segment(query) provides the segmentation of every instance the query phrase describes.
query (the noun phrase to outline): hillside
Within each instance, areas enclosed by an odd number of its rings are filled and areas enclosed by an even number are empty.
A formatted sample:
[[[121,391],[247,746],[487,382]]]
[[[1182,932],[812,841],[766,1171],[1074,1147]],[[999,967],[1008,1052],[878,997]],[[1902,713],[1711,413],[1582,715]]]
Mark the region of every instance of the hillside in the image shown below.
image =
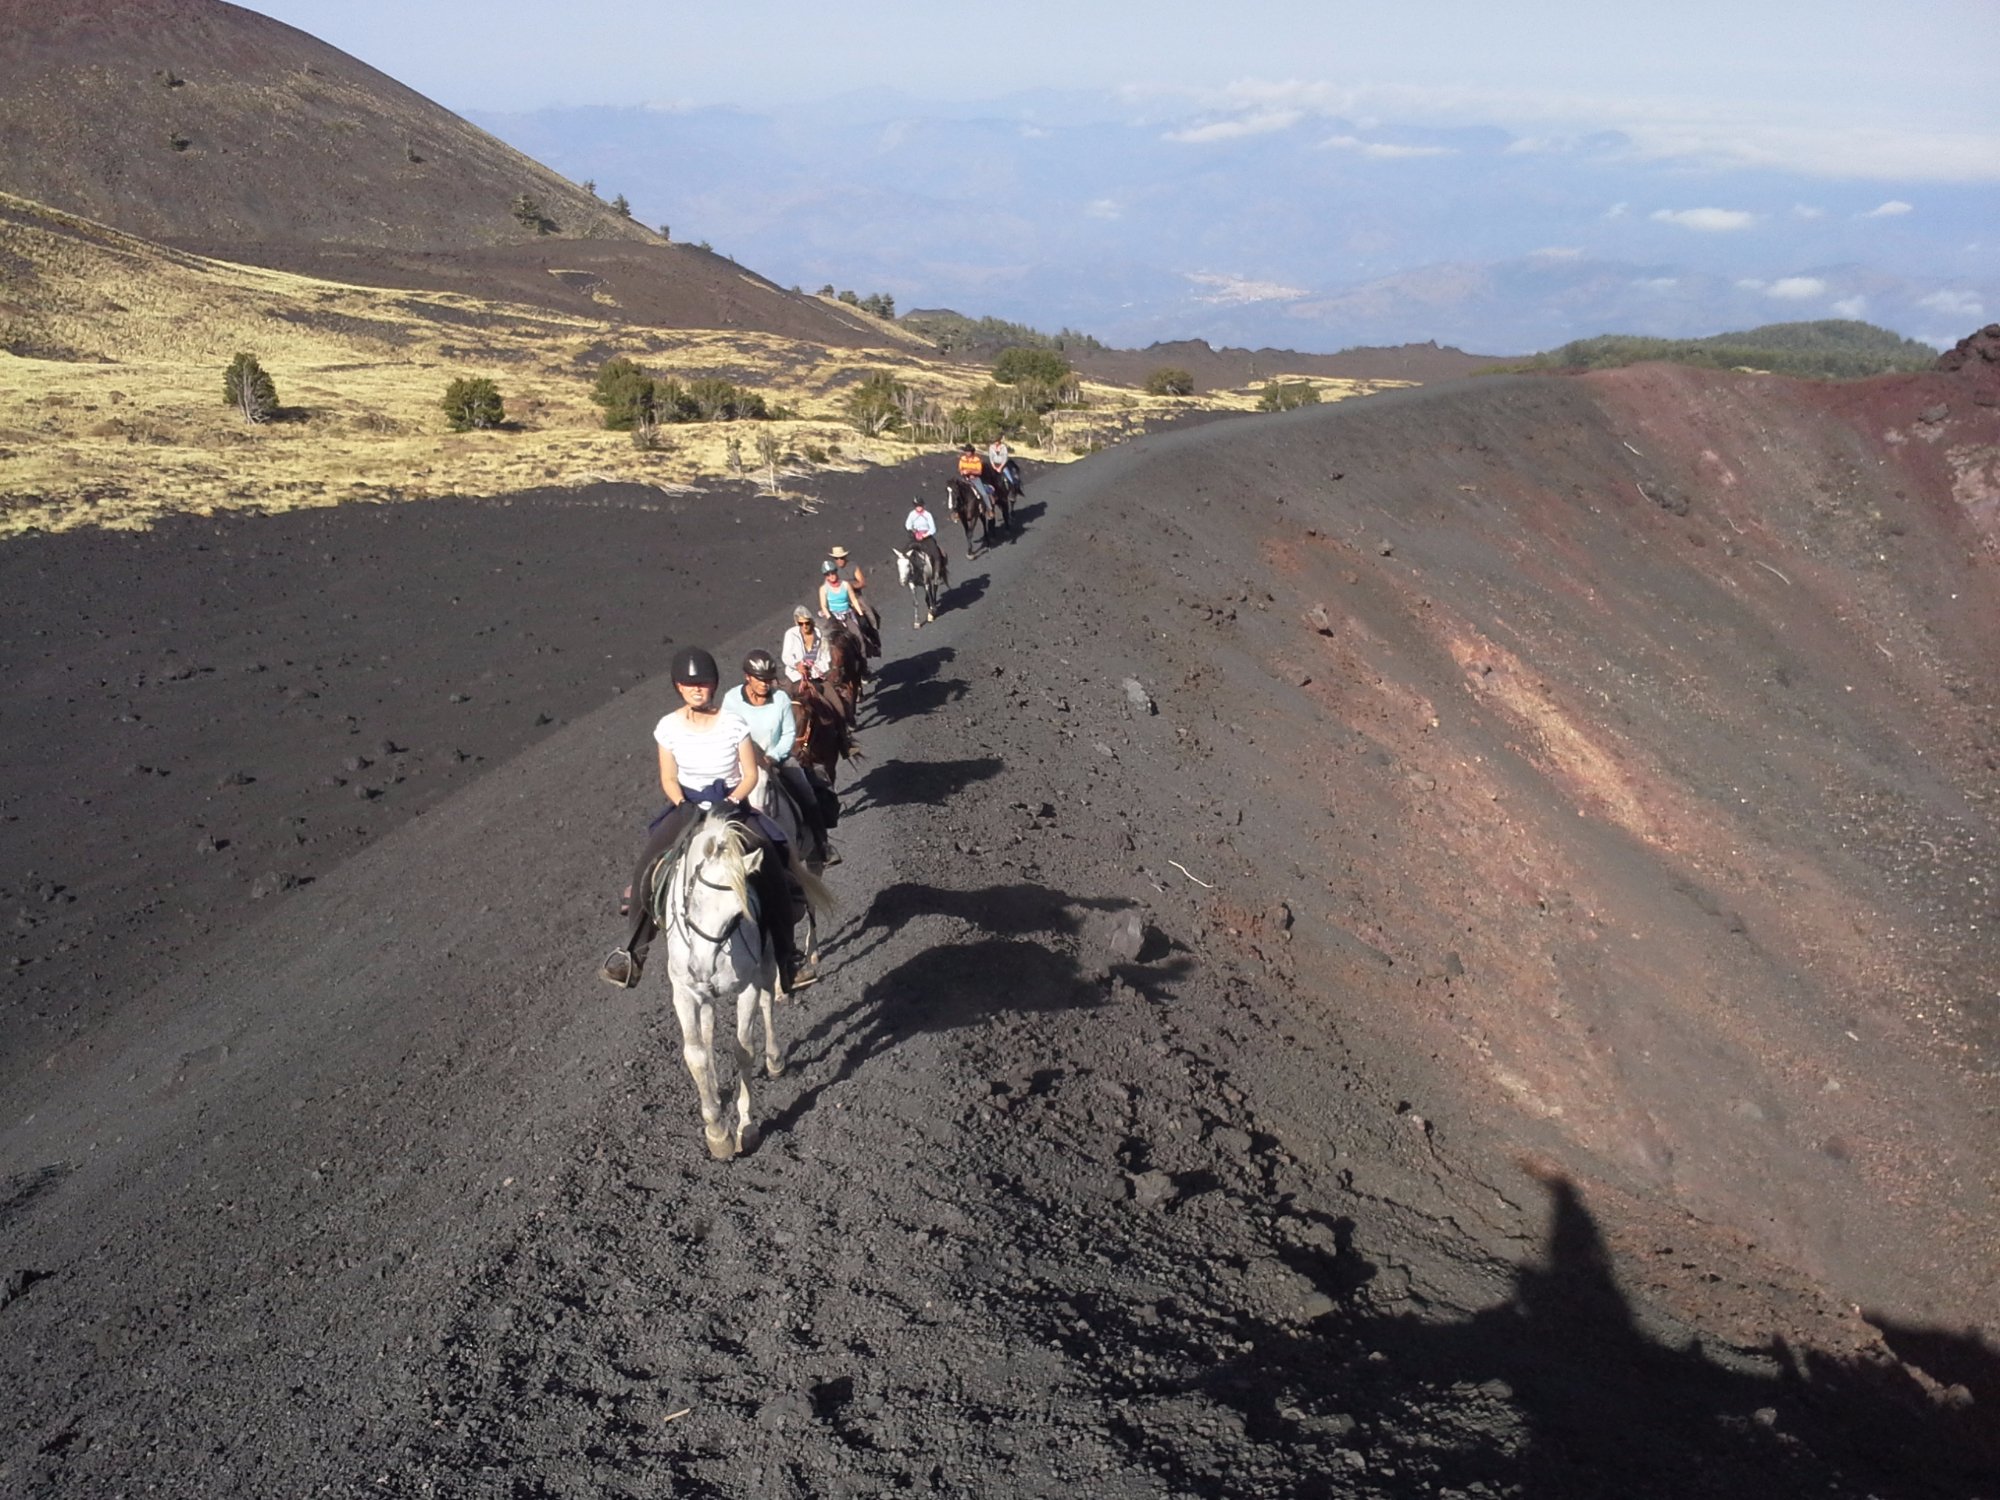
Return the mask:
[[[1672,340],[1633,335],[1607,335],[1576,341],[1522,363],[1521,368],[1552,369],[1606,369],[1655,360],[1725,369],[1753,369],[1808,378],[1853,378],[1930,368],[1937,356],[1931,346],[1857,320],[1821,320],[1768,325],[1696,339]]]
[[[0,1475],[10,1496],[878,1494],[1482,1497],[1503,1500],[1831,1495],[1931,1500],[1989,1493],[2000,1374],[1993,1012],[2000,422],[1983,338],[1944,371],[1836,385],[1656,365],[1577,378],[1509,377],[1165,434],[1032,479],[1019,537],[960,561],[937,622],[916,632],[893,590],[861,764],[844,769],[838,916],[821,985],[777,1010],[789,1068],[753,1084],[762,1144],[734,1162],[709,1161],[660,974],[626,994],[595,979],[632,848],[659,799],[650,730],[672,688],[654,674],[673,646],[769,647],[831,542],[880,568],[896,523],[887,482],[843,481],[816,517],[736,494],[687,505],[632,487],[166,522],[150,533],[24,536],[0,545],[8,897],[20,960],[1,969],[6,1343],[0,1346]]]

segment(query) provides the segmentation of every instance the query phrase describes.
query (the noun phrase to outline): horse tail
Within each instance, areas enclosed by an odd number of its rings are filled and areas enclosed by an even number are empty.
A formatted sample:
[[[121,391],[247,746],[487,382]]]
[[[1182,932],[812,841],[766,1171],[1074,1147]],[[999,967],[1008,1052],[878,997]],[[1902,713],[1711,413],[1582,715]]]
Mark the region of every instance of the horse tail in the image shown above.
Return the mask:
[[[803,859],[794,859],[790,872],[815,920],[825,919],[838,909],[838,900],[823,880],[806,868]]]

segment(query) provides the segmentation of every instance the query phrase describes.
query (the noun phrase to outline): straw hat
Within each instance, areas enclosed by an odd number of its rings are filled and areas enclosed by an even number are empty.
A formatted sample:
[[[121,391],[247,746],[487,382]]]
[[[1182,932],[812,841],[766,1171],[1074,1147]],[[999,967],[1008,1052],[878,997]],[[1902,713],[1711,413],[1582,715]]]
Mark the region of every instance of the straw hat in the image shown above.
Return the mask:
[[[842,546],[836,545],[828,550],[827,556],[836,560],[846,560],[849,555],[847,550]]]

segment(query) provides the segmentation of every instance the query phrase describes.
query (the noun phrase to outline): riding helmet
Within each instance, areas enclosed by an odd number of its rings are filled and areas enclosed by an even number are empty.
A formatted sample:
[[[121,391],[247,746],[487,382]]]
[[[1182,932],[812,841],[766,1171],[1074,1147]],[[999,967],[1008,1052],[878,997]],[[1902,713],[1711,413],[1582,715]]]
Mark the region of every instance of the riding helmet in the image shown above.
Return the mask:
[[[746,676],[764,681],[775,680],[777,669],[773,658],[769,652],[759,649],[752,652],[743,659],[742,670]]]
[[[704,649],[694,647],[679,651],[673,659],[672,676],[676,685],[706,685],[712,687],[719,683],[719,671],[713,656]]]
[[[822,570],[823,574],[836,574],[839,570],[840,564],[830,558],[822,561]]]

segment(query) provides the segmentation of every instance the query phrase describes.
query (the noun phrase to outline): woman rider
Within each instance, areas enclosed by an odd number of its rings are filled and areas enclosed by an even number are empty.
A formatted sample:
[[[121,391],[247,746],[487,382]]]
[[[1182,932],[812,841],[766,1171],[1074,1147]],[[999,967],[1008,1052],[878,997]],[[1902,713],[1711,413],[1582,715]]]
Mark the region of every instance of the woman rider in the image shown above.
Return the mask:
[[[810,611],[803,605],[794,609],[794,624],[786,633],[781,646],[781,657],[786,677],[803,691],[814,689],[831,669],[831,653],[823,637],[819,635]]]
[[[866,580],[863,570],[858,563],[851,563],[848,551],[842,546],[836,545],[828,550],[827,561],[832,564],[836,573],[845,572],[852,599],[855,613],[861,623],[863,638],[869,656],[881,655],[880,618],[865,594]]]
[[[684,705],[663,717],[654,728],[661,785],[671,808],[656,821],[632,884],[636,923],[627,945],[610,952],[600,969],[601,978],[621,988],[630,988],[637,983],[658,928],[648,898],[655,866],[692,830],[706,803],[746,826],[753,846],[763,845],[768,852],[749,879],[757,892],[764,927],[777,954],[781,988],[789,992],[813,981],[800,973],[794,930],[797,916],[787,875],[784,843],[767,838],[745,806],[759,779],[759,762],[749,725],[737,714],[723,710],[717,698],[719,671],[707,650],[690,648],[675,654],[672,676]]]
[[[829,557],[822,564],[823,580],[818,592],[821,615],[829,621],[829,647],[836,641],[835,631],[847,631],[853,636],[860,665],[861,674],[864,679],[870,675],[867,663],[867,641],[857,610],[853,589],[840,578],[839,564]]]
[[[781,781],[813,841],[812,863],[822,865],[839,862],[828,840],[818,798],[803,769],[790,759],[797,735],[792,702],[787,694],[775,686],[778,668],[770,652],[760,649],[751,652],[742,662],[743,682],[723,695],[722,710],[739,715],[750,727],[752,741],[759,753],[761,767],[772,773],[769,784],[773,793]],[[760,781],[756,803],[768,811],[772,803],[762,794],[766,783]]]

